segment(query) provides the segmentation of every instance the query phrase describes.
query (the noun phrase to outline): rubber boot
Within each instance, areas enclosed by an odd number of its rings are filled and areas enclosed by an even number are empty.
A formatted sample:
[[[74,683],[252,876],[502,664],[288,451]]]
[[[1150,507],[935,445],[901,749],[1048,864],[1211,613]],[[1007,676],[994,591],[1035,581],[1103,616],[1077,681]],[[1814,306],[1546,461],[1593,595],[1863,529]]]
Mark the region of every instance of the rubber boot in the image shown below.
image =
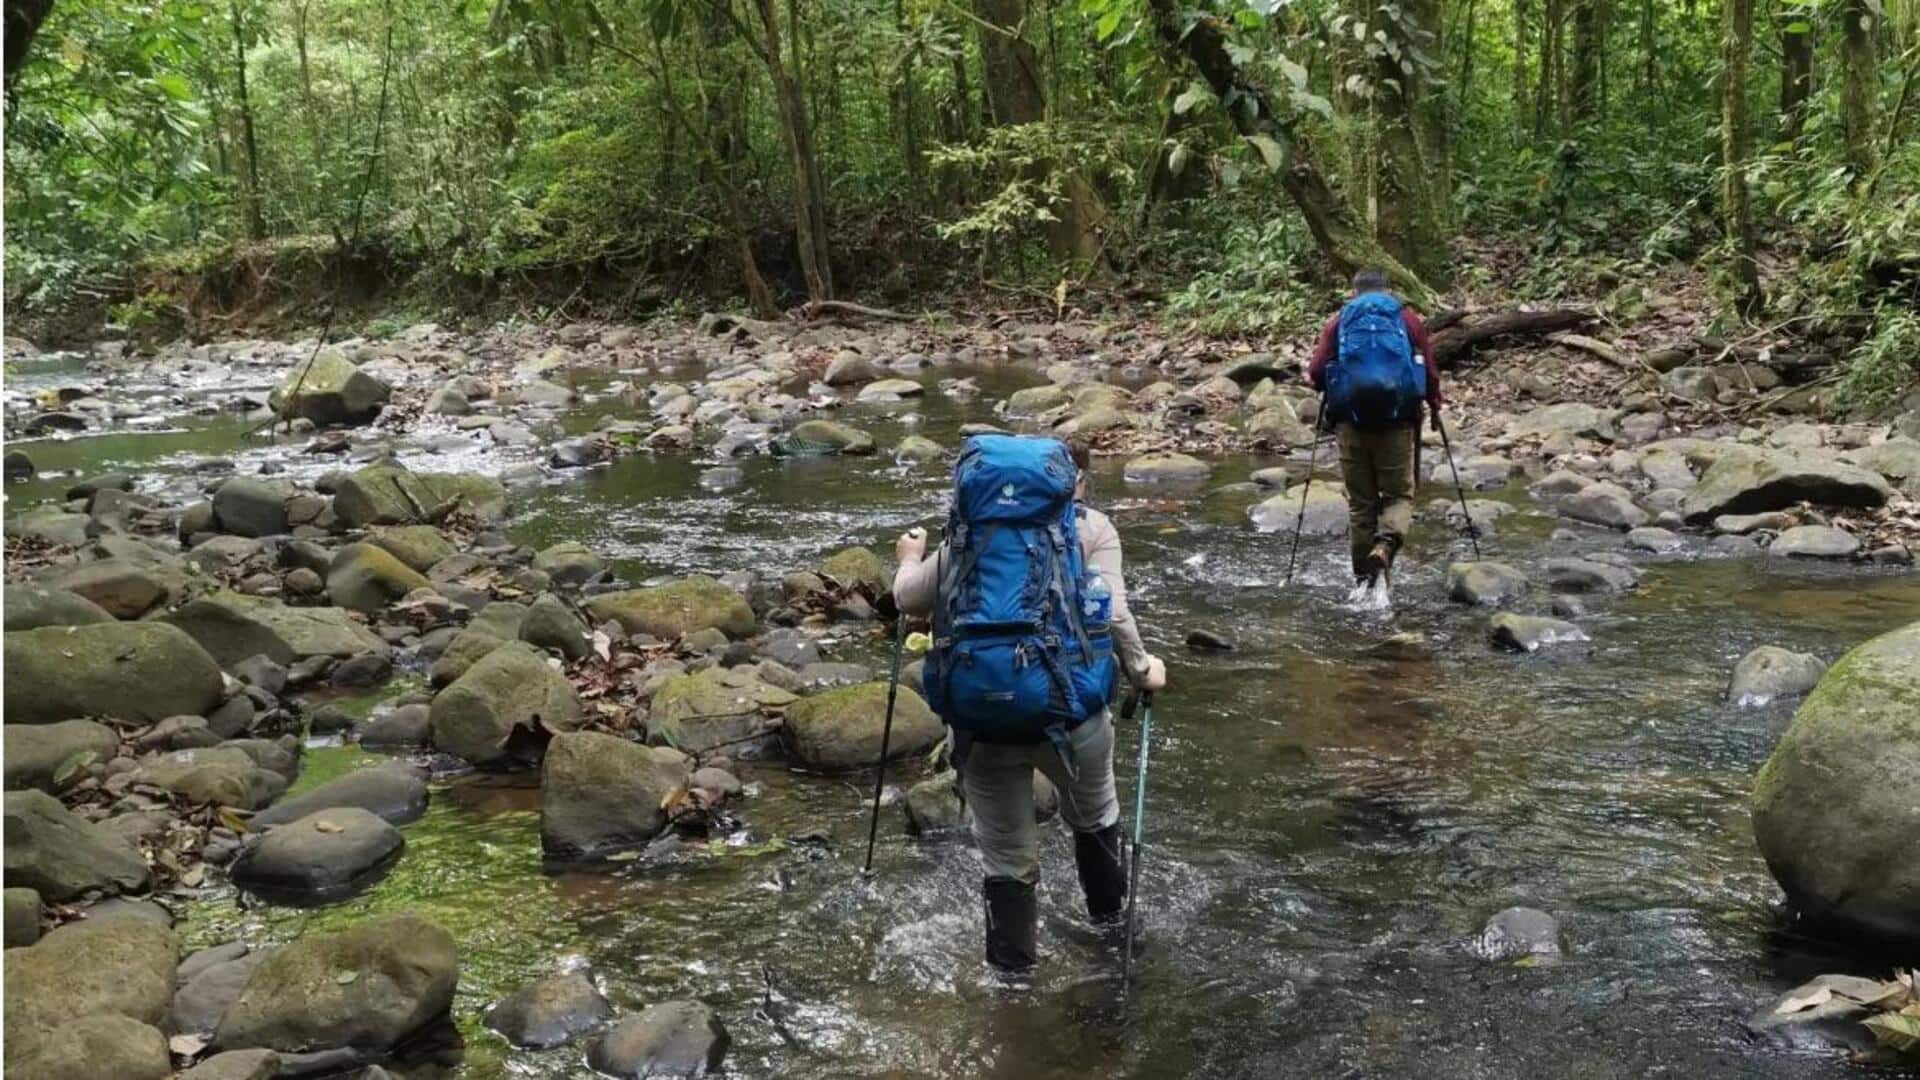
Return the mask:
[[[1006,974],[1025,974],[1036,964],[1037,948],[1038,900],[1035,885],[1014,878],[988,877],[984,882],[986,917],[986,957],[991,966]]]
[[[1121,828],[1117,823],[1105,828],[1089,832],[1074,831],[1074,849],[1079,879],[1085,895],[1088,913],[1094,924],[1105,926],[1117,924],[1123,919],[1128,883]]]

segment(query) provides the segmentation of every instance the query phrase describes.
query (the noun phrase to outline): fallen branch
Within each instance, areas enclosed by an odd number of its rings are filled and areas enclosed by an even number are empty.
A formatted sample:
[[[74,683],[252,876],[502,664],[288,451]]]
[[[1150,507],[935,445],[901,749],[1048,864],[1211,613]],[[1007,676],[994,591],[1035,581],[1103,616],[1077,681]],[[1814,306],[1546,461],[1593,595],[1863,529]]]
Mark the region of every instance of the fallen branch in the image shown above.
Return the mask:
[[[1577,309],[1551,309],[1542,311],[1504,311],[1464,317],[1433,336],[1432,343],[1435,363],[1444,370],[1456,366],[1481,345],[1497,339],[1550,333],[1572,329],[1592,320],[1592,313]]]
[[[1575,333],[1555,333],[1548,336],[1550,341],[1588,353],[1618,367],[1630,369],[1636,367],[1636,362],[1610,343]]]
[[[878,309],[846,301],[832,300],[814,300],[801,305],[792,312],[792,316],[800,321],[813,321],[825,317],[841,316],[889,321],[912,321],[915,316],[886,309]]]

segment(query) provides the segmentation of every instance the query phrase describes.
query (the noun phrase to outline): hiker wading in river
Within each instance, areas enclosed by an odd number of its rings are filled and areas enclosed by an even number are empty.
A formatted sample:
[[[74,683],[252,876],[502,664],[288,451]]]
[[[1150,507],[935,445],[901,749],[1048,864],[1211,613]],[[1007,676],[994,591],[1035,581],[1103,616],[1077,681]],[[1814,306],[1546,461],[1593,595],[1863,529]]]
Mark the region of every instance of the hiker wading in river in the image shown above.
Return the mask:
[[[1442,399],[1439,376],[1423,319],[1391,292],[1384,272],[1370,268],[1354,274],[1354,297],[1325,324],[1305,371],[1306,382],[1322,394],[1322,426],[1332,426],[1336,433],[1349,509],[1349,538],[1353,573],[1360,584],[1386,578],[1411,526],[1420,417],[1423,400],[1435,430],[1439,430]]]
[[[1073,831],[1075,858],[1090,918],[1102,928],[1123,929],[1127,879],[1113,765],[1114,729],[1108,707],[1117,671],[1142,690],[1165,685],[1165,665],[1147,652],[1127,605],[1119,537],[1108,517],[1083,505],[1088,451],[1052,439],[984,436],[969,439],[956,464],[952,511],[940,549],[928,556],[923,529],[900,537],[894,597],[903,613],[931,616],[934,638],[924,678],[927,699],[946,724],[984,870],[987,961],[1002,972],[1024,973],[1036,963],[1041,840],[1035,818],[1034,769],[1044,772],[1061,794],[1061,816]]]

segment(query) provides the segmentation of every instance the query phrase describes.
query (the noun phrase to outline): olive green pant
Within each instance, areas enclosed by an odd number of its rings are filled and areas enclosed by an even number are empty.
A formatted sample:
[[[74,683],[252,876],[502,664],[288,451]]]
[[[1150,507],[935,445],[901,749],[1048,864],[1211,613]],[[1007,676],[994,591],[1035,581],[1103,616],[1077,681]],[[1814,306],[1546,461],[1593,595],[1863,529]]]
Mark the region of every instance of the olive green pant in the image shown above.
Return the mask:
[[[1418,424],[1407,424],[1381,429],[1362,429],[1343,421],[1336,429],[1349,508],[1349,539],[1354,574],[1360,578],[1369,575],[1368,557],[1375,543],[1386,543],[1394,553],[1401,547],[1412,522]]]

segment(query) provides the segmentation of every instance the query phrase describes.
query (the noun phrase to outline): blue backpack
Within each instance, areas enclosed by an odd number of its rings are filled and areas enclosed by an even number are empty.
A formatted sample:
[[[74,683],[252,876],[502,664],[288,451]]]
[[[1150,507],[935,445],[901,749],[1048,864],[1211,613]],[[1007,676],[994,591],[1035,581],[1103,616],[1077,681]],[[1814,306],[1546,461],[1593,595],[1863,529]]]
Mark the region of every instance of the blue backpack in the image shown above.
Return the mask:
[[[1107,707],[1116,673],[1108,624],[1111,598],[1103,581],[1091,580],[1077,536],[1076,468],[1066,446],[1056,439],[985,435],[968,438],[954,467],[953,501],[946,532],[933,623],[933,642],[924,666],[923,685],[929,705],[955,730],[989,742],[1065,744],[1065,732]]]
[[[1401,301],[1390,293],[1380,291],[1364,293],[1345,304],[1337,320],[1338,355],[1325,374],[1326,403],[1331,417],[1364,428],[1382,428],[1417,421],[1426,392],[1426,366],[1416,357],[1403,320]]]

